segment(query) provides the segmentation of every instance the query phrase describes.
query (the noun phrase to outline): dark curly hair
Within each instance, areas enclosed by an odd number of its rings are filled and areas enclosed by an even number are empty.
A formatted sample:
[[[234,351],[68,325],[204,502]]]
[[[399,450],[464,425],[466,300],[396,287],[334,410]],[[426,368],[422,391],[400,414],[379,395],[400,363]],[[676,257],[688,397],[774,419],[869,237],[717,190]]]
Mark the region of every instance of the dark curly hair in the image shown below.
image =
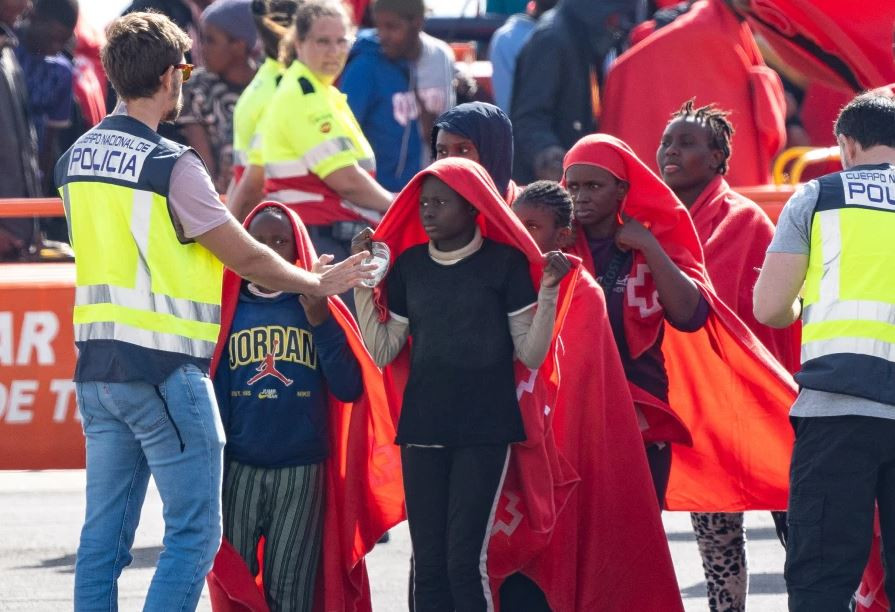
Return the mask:
[[[672,114],[672,120],[680,118],[685,119],[692,119],[706,127],[710,134],[710,147],[723,153],[723,158],[717,170],[718,174],[725,175],[728,170],[728,161],[732,153],[731,140],[735,130],[728,119],[729,113],[712,104],[696,108],[694,104],[695,99],[691,98],[682,105],[680,109]]]
[[[557,227],[571,227],[572,211],[572,200],[568,191],[557,182],[546,180],[539,180],[528,185],[516,198],[515,203],[523,203],[542,207],[553,211]]]
[[[895,147],[895,100],[886,95],[870,92],[859,95],[842,108],[835,122],[834,131],[835,136],[843,135],[852,138],[860,144],[863,149],[880,145],[888,147]]]

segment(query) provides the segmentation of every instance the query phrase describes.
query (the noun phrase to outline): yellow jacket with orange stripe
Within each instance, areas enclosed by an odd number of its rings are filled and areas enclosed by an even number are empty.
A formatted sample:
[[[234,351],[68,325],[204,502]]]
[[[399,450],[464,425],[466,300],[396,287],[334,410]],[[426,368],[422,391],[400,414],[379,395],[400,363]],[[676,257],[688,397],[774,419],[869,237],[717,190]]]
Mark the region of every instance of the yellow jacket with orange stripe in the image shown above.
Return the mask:
[[[339,221],[377,220],[378,214],[342,200],[323,180],[331,173],[356,163],[371,174],[375,172],[374,154],[347,103],[346,97],[334,87],[321,82],[307,66],[296,60],[285,72],[264,116],[260,130],[262,156],[266,175],[265,192],[267,198],[281,202],[296,210],[306,225],[325,225]]]

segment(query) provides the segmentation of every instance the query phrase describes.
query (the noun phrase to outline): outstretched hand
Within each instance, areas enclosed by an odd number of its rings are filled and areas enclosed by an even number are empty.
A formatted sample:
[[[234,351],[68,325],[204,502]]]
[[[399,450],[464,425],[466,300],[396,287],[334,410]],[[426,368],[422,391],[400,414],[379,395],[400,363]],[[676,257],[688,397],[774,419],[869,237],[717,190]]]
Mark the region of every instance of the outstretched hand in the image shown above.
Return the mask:
[[[551,251],[544,255],[544,268],[541,283],[541,285],[552,288],[558,285],[563,278],[567,275],[571,268],[571,263],[565,254],[560,251]]]
[[[340,294],[360,285],[363,280],[372,279],[377,266],[372,263],[363,263],[371,256],[369,251],[363,250],[350,256],[338,264],[332,265],[328,263],[323,263],[319,260],[315,264],[316,270],[311,270],[319,274],[319,285],[318,290],[312,293],[319,296],[328,296]],[[329,257],[328,261],[332,261],[331,256],[325,255],[320,258]]]

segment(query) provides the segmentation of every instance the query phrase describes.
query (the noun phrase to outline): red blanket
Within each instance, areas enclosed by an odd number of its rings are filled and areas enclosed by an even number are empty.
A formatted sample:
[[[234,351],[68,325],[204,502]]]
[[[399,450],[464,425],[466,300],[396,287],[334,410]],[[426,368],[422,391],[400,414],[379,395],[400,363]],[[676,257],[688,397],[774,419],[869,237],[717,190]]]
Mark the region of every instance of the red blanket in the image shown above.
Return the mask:
[[[559,373],[556,367],[554,348],[550,352],[539,370],[532,370],[517,362],[515,366],[518,396],[527,438],[525,442],[512,445],[508,471],[500,498],[488,551],[489,574],[495,578],[502,578],[517,571],[539,553],[549,542],[559,514],[577,483],[578,477],[556,448],[552,427]],[[429,241],[419,220],[419,194],[423,180],[430,175],[438,177],[479,210],[478,219],[483,236],[492,240],[511,245],[524,253],[529,260],[533,282],[538,287],[542,273],[542,256],[527,232],[511,212],[486,171],[474,162],[459,158],[449,158],[437,161],[414,177],[399,195],[376,230],[374,240],[388,243],[393,261],[406,249]],[[407,376],[409,345],[389,367],[386,378],[391,384],[391,396],[398,402],[403,395],[403,386]],[[571,295],[568,277],[561,286],[556,329],[561,323]],[[387,304],[388,294],[380,290],[378,300],[383,309]]]
[[[358,26],[362,25],[362,22],[371,0],[348,0],[345,4],[351,7],[353,23]]]
[[[856,594],[857,612],[890,612],[889,603],[885,588],[885,569],[882,562],[879,517],[877,512],[874,521],[873,540],[868,563],[860,585]]]
[[[614,64],[607,77],[603,94],[604,106],[599,125],[600,131],[617,136],[629,144],[638,156],[653,169],[659,140],[671,113],[694,96],[698,105],[714,103],[731,112],[731,120],[736,129],[732,142],[738,161],[727,178],[733,186],[771,183],[771,161],[785,142],[785,106],[781,81],[777,75],[764,64],[748,25],[739,21],[723,0],[700,0],[687,13],[625,52]]]
[[[82,15],[79,19],[76,26],[76,44],[73,63],[74,69],[72,89],[87,127],[92,127],[101,121],[106,114],[106,107],[105,100],[107,81],[100,58],[100,50],[105,40],[104,34],[91,25]]]
[[[769,244],[773,236],[775,226],[757,204],[731,190],[724,178],[718,175],[706,188],[689,210],[702,245],[708,274],[718,295],[738,316],[789,372],[794,373],[800,368],[800,325],[794,325],[784,329],[775,329],[759,323],[753,315],[753,290]]]
[[[753,202],[732,191],[722,177],[718,175],[689,210],[704,248],[707,269],[719,296],[730,306],[786,368],[793,373],[799,369],[800,326],[796,325],[780,330],[758,324],[752,313],[752,293],[764,255],[773,235],[773,226],[763,211]],[[875,522],[874,539],[869,562],[856,596],[858,612],[885,612],[889,607],[883,585],[884,574],[880,553],[878,516]]]
[[[567,153],[564,168],[580,163],[602,167],[631,185],[621,209],[648,227],[677,266],[694,281],[711,308],[706,325],[696,333],[682,333],[666,325],[663,347],[669,379],[669,403],[693,436],[693,447],[676,444],[666,503],[667,509],[715,512],[786,508],[788,487],[788,469],[793,435],[787,416],[796,392],[792,378],[715,292],[705,270],[702,248],[689,214],[666,185],[642,163],[622,141],[601,134],[584,137]],[[626,292],[624,331],[632,355],[638,355],[655,342],[665,317],[650,272],[642,255],[636,252]],[[581,234],[575,250],[592,270],[592,259]]]
[[[372,609],[364,557],[384,532],[405,518],[399,449],[394,444],[395,431],[381,373],[366,350],[356,323],[344,304],[337,298],[330,298],[329,305],[332,315],[345,332],[350,348],[360,364],[364,383],[364,394],[355,402],[347,404],[330,397],[329,425],[331,453],[325,464],[326,476],[326,498],[323,527],[325,534],[315,605],[315,609],[328,612],[365,611]],[[224,275],[221,330],[212,368],[213,376],[229,334],[242,280],[228,268]],[[316,255],[306,230],[298,216],[287,207],[273,201],[260,204],[245,220],[246,227],[261,208],[272,206],[281,209],[293,223],[300,267],[316,261]]]
[[[858,4],[833,0],[751,0],[745,12],[751,26],[768,42],[779,57],[793,69],[812,80],[820,80],[835,88],[844,88],[856,93],[895,81],[895,65],[892,60],[892,31],[895,20],[895,4],[888,0],[863,0]]]
[[[554,436],[560,452],[568,459],[582,480],[559,517],[549,546],[522,570],[545,591],[551,609],[557,612],[584,610],[618,611],[637,610],[682,611],[681,599],[631,399],[607,316],[603,293],[590,274],[579,268],[571,303],[556,345],[561,378],[553,421]]]

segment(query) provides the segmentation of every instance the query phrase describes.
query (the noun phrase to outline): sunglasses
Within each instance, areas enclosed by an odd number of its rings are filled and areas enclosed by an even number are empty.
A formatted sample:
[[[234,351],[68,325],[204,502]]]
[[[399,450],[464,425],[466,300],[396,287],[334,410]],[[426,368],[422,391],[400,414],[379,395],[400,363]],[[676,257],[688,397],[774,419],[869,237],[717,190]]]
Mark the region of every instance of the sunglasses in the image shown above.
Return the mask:
[[[188,81],[191,75],[194,65],[187,63],[174,64],[174,68],[182,72],[182,81],[184,82]]]

